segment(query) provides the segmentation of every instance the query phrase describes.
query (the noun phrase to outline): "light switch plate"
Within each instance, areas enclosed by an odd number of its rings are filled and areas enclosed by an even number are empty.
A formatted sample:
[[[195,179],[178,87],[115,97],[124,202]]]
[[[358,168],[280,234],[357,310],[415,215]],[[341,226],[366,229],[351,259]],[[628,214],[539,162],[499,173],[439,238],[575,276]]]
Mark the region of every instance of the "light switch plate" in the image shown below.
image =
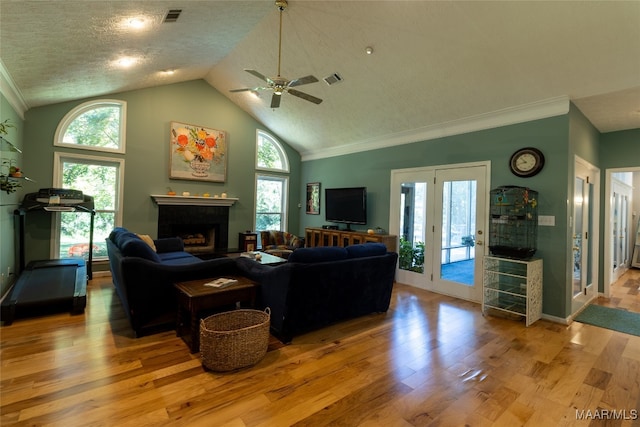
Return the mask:
[[[538,225],[541,226],[555,226],[555,216],[547,215],[539,215],[538,218]]]

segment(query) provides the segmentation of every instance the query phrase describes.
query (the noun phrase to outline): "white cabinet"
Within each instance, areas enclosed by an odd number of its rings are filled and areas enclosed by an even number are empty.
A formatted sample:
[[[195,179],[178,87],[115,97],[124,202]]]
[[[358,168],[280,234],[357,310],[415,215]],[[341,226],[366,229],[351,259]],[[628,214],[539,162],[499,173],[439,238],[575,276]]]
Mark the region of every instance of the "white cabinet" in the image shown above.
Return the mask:
[[[492,310],[525,318],[526,326],[530,325],[541,318],[542,312],[542,293],[543,259],[522,260],[490,256],[485,256],[484,261],[484,271],[482,308],[483,314],[490,314]]]

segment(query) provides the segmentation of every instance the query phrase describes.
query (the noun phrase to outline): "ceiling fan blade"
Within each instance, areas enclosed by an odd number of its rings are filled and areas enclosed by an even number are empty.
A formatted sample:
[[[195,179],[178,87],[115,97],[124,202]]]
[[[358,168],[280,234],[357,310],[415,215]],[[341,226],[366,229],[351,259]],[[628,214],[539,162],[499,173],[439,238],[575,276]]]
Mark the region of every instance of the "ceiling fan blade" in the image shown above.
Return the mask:
[[[278,108],[280,104],[281,99],[281,95],[274,93],[272,97],[271,104],[271,108]]]
[[[307,76],[292,80],[288,85],[288,87],[300,86],[301,85],[313,83],[318,82],[318,80],[315,76],[311,75]]]
[[[323,100],[321,99],[305,93],[303,92],[298,91],[294,89],[289,89],[288,92],[290,94],[306,100],[316,104],[320,104]]]
[[[272,89],[269,87],[256,87],[252,88],[246,88],[234,89],[230,90],[230,92],[234,92],[253,91],[265,90]]]
[[[243,70],[253,75],[270,84],[273,84],[273,80],[265,76],[256,70],[248,69]]]

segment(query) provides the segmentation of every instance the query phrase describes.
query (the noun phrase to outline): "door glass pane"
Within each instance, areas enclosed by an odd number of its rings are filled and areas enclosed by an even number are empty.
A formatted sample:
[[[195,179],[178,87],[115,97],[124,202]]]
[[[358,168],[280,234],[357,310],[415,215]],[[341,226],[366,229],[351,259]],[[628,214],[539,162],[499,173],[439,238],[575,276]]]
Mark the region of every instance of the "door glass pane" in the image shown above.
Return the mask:
[[[400,251],[399,268],[420,273],[424,273],[425,227],[427,218],[426,209],[426,182],[407,182],[401,184],[400,215]]]
[[[582,291],[582,239],[584,232],[583,227],[584,180],[580,178],[576,178],[575,182],[574,205],[574,219],[573,242],[574,267],[573,270],[573,296],[579,295]]]
[[[464,181],[443,181],[442,210],[441,274],[442,279],[453,281],[463,284],[473,286],[474,279],[475,240],[476,220],[476,193],[477,183],[474,179]]]

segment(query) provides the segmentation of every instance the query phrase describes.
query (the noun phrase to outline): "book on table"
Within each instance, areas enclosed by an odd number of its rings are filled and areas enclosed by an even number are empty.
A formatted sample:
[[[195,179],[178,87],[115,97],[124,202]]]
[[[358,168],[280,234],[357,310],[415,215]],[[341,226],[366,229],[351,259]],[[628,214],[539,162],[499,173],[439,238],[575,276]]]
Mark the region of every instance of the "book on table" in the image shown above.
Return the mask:
[[[220,289],[220,288],[224,288],[232,285],[238,282],[236,281],[238,280],[231,278],[218,278],[206,283],[205,282],[205,286],[208,286]]]

